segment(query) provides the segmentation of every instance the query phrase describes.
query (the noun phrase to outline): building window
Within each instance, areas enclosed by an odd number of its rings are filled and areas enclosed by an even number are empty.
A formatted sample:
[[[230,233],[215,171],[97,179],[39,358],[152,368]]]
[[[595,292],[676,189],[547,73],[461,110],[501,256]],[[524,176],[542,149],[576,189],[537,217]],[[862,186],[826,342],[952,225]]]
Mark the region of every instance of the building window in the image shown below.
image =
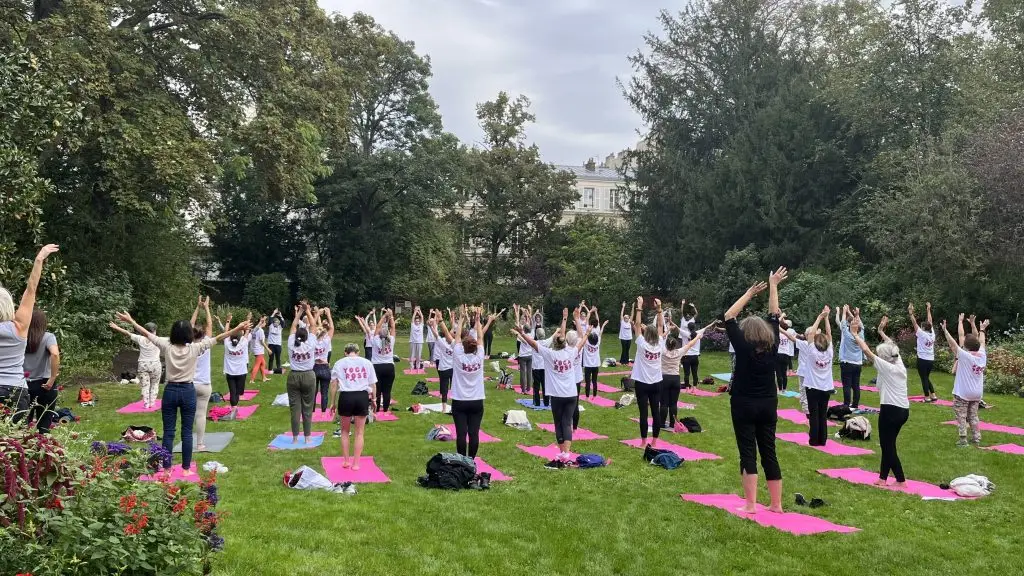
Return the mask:
[[[620,200],[620,196],[621,192],[618,188],[614,188],[610,190],[610,204],[609,208],[612,210],[616,210],[621,208]]]
[[[584,189],[583,200],[583,208],[595,208],[595,189],[589,187]]]

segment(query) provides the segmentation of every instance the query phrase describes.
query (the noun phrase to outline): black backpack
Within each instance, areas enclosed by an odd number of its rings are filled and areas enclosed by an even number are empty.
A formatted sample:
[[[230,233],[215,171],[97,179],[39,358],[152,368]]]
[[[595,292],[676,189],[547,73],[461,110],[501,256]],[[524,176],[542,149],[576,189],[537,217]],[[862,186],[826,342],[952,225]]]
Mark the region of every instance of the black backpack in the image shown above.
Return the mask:
[[[470,488],[470,483],[476,475],[476,466],[473,460],[461,455],[448,453],[437,453],[429,460],[426,466],[427,475],[419,477],[418,482],[422,487],[455,490]]]
[[[429,395],[429,389],[426,382],[422,381],[418,381],[414,386],[411,392],[412,395]]]
[[[628,377],[623,377],[620,381],[620,385],[623,391],[633,391],[634,389],[633,381]]]
[[[685,417],[680,420],[682,425],[686,428],[689,433],[698,433],[702,432],[702,428],[698,421],[693,417]]]
[[[848,406],[842,405],[837,405],[828,408],[826,412],[827,418],[831,420],[844,421],[851,417],[852,411]]]
[[[648,463],[655,459],[658,456],[665,453],[669,453],[672,451],[654,448],[650,445],[646,445],[642,458]]]

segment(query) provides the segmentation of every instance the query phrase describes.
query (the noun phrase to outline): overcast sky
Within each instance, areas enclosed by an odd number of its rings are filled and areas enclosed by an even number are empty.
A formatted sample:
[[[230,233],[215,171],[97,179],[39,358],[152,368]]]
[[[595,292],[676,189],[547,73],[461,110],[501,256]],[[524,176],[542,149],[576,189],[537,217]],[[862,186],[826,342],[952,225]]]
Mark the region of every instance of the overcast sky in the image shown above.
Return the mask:
[[[479,142],[482,136],[475,119],[475,104],[495,97],[500,90],[529,96],[537,122],[528,130],[528,140],[537,143],[546,162],[581,165],[591,156],[600,161],[608,154],[636,145],[641,122],[623,98],[615,78],[628,78],[631,70],[626,57],[642,46],[644,32],[659,27],[656,18],[660,7],[677,11],[686,0],[446,0],[318,0],[327,11],[348,14],[359,11],[372,15],[383,27],[416,44],[417,53],[430,55],[433,72],[431,91],[440,108],[446,128],[467,143]]]

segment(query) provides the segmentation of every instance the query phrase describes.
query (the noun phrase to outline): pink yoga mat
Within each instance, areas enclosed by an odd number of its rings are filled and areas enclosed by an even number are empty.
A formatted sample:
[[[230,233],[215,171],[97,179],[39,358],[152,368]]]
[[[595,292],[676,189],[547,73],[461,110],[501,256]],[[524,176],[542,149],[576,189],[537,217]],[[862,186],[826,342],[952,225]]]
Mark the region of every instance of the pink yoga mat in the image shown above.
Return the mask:
[[[376,412],[374,415],[375,421],[386,422],[397,421],[398,419],[396,415],[392,412],[388,411],[386,412]]]
[[[664,428],[660,431],[663,433],[677,433],[677,431],[673,429],[664,429]],[[649,428],[653,429],[654,425],[653,426],[653,421],[652,417],[647,419]],[[639,418],[630,418],[630,420],[634,422],[639,424],[640,421]],[[684,428],[681,428],[680,431],[681,433],[685,433],[688,431]]]
[[[480,430],[479,435],[479,443],[494,443],[501,442],[500,438],[493,437],[482,430]],[[455,430],[455,426],[452,422],[440,423],[447,428],[454,434]]]
[[[327,478],[334,483],[344,482],[363,483],[387,483],[391,481],[377,466],[373,457],[362,456],[359,460],[361,469],[357,471],[342,467],[342,457],[321,457],[321,464]]]
[[[199,482],[201,478],[197,471],[198,467],[198,463],[193,463],[190,476],[184,476],[184,470],[180,464],[176,464],[168,470],[164,470],[151,475],[141,475],[139,478],[140,481],[152,482],[175,482],[180,481],[195,482]]]
[[[438,390],[431,390],[427,393],[430,395],[437,398],[441,398],[442,396],[440,391]]]
[[[631,375],[632,371],[607,371],[603,372],[599,372],[599,376],[616,376]]]
[[[415,370],[413,369],[406,369],[402,371],[406,375],[422,375],[426,373],[424,369]]]
[[[596,406],[603,407],[615,407],[615,401],[602,397],[596,396],[589,398],[582,396],[579,399],[580,401],[587,402]]]
[[[533,446],[517,445],[517,448],[527,453],[549,461],[553,459],[559,455],[560,450],[556,444],[551,444],[547,446]],[[569,456],[574,460],[578,455],[578,454],[570,452]]]
[[[924,482],[907,479],[905,488],[897,488],[892,484],[896,481],[892,478],[889,479],[889,485],[885,487],[873,486],[879,477],[878,473],[856,468],[843,468],[841,469],[823,469],[818,472],[829,477],[845,480],[855,484],[868,485],[883,489],[919,496],[923,498],[954,500],[963,499],[951,490],[945,490],[935,485]]]
[[[861,391],[873,392],[876,393],[880,391],[877,387],[868,385],[869,386],[865,386],[863,385],[860,387]]]
[[[573,441],[597,440],[608,439],[607,436],[597,434],[584,428],[580,428],[573,431],[572,435]],[[542,430],[552,433],[554,433],[555,429],[553,424],[543,423],[538,423],[537,427]]]
[[[829,401],[828,403],[828,407],[839,406],[843,404],[842,402],[834,401]],[[873,407],[867,406],[862,404],[860,407],[862,409],[869,409],[877,411],[878,409],[877,407]]]
[[[797,425],[808,426],[809,422],[807,416],[799,410],[793,409],[778,409],[778,417],[782,419],[790,421]],[[827,421],[828,426],[836,426],[836,424],[831,421]]]
[[[933,404],[938,406],[949,407],[953,407],[953,402],[947,400],[939,399],[932,403]],[[924,403],[925,399],[923,396],[911,396],[907,399],[912,402]]]
[[[695,396],[704,397],[716,397],[722,394],[718,392],[711,392],[700,389],[696,387],[691,387],[691,388],[682,390],[680,394],[690,394]]]
[[[1024,455],[1024,447],[1016,444],[1002,444],[985,448],[986,450],[990,450],[1009,454]]]
[[[431,383],[438,383],[440,382],[440,378],[436,378],[432,377],[426,379],[426,382]]]
[[[1024,428],[995,424],[984,422],[979,422],[979,428],[983,431],[999,432],[1016,435],[1024,435]],[[948,421],[942,423],[948,425],[957,425],[956,421]]]
[[[618,393],[623,391],[619,388],[601,383],[597,383],[597,388],[599,392],[610,393]]]
[[[477,470],[478,474],[483,473],[487,473],[491,474],[491,481],[511,481],[513,478],[506,475],[488,464],[479,456],[474,459],[477,466]]]
[[[259,392],[259,390],[252,390],[246,389],[241,396],[239,401],[249,401],[253,399]],[[231,401],[230,393],[224,396],[225,401]]]
[[[313,413],[312,421],[315,423],[329,422],[333,421],[333,417],[329,416],[327,412],[321,411],[317,408]]]
[[[814,446],[813,448],[821,452],[837,456],[852,456],[873,454],[872,450],[842,444],[833,440],[828,439],[825,446]],[[795,433],[779,433],[776,435],[778,439],[804,446],[809,446],[809,442],[807,433],[801,432]]]
[[[722,459],[717,454],[702,452],[681,446],[669,443],[659,440],[655,448],[671,451],[685,460],[713,460]],[[643,440],[638,438],[631,440],[623,440],[621,443],[637,448],[643,448]]]
[[[256,410],[260,406],[257,404],[252,405],[244,406],[238,406],[235,419],[236,421],[241,420],[245,420],[249,418]],[[219,421],[215,419],[214,421]]]
[[[139,413],[156,412],[161,409],[162,401],[158,398],[155,402],[154,406],[147,410],[143,408],[144,402],[140,400],[127,405],[117,410],[117,413],[124,414]]]
[[[762,526],[770,527],[797,535],[805,535],[826,532],[848,533],[859,531],[858,528],[834,524],[825,520],[813,516],[790,512],[781,514],[770,512],[762,505],[756,505],[757,512],[750,514],[744,513],[738,509],[744,505],[743,499],[733,494],[681,494],[683,500],[721,509],[735,516],[753,521]]]

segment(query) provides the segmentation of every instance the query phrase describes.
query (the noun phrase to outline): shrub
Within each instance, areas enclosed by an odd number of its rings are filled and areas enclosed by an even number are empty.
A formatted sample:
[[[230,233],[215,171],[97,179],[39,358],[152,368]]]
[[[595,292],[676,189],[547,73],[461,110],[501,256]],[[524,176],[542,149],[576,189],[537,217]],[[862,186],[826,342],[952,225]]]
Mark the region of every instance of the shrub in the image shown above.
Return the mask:
[[[325,306],[333,308],[336,304],[336,291],[330,277],[322,266],[307,264],[302,267],[303,271],[298,281],[298,295],[300,300],[305,299],[315,306]]]
[[[714,351],[719,352],[728,350],[729,344],[728,338],[725,333],[713,330],[708,330],[704,335],[701,341],[701,351]]]
[[[984,386],[986,392],[997,394],[1024,396],[1024,378],[1008,374],[996,372],[991,372],[986,375]]]
[[[274,273],[255,276],[247,281],[244,292],[243,303],[246,307],[259,311],[263,314],[270,314],[275,308],[280,309],[284,314],[289,308],[290,290],[287,278],[282,273]]]

